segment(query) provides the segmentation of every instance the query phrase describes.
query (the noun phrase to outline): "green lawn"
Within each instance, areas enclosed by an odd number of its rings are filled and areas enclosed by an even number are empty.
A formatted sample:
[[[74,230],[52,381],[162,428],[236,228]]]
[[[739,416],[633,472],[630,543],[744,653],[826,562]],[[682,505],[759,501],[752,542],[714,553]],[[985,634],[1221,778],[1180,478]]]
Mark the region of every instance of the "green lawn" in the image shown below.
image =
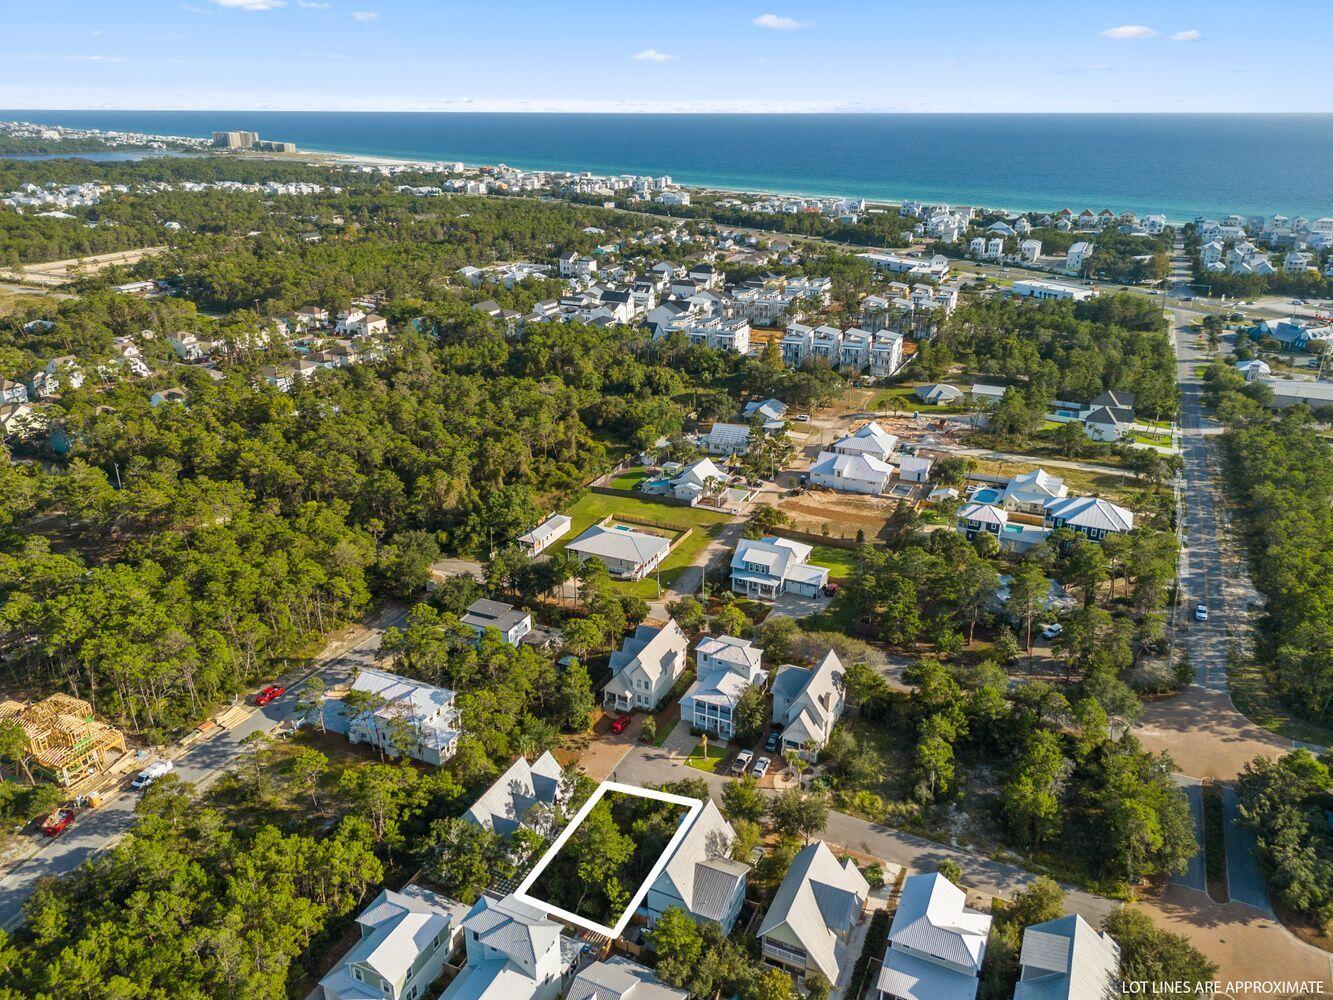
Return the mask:
[[[844,549],[821,544],[814,544],[811,556],[808,560],[811,564],[829,569],[831,578],[838,579],[845,579],[850,577],[855,566],[856,554],[854,550]]]
[[[608,485],[612,488],[627,490],[635,490],[639,484],[651,476],[645,467],[635,467],[624,470],[618,475],[611,479]]]
[[[873,408],[877,411],[884,411],[909,413],[915,411],[920,412],[922,416],[927,417],[932,414],[943,415],[959,414],[968,412],[968,407],[956,405],[930,405],[922,403],[914,394],[917,386],[927,383],[913,383],[892,387],[881,393],[874,401]]]
[[[711,742],[707,748],[707,758],[700,756],[700,750],[702,743],[695,746],[687,760],[687,765],[709,773],[715,773],[720,763],[727,754],[725,747],[719,747]]]
[[[655,573],[640,581],[616,581],[612,584],[619,593],[651,600],[658,596],[657,579],[659,574],[664,591],[672,585],[684,569],[692,564],[716,533],[730,520],[728,515],[704,509],[671,506],[645,498],[618,497],[589,493],[562,512],[572,519],[571,529],[555,550],[562,549],[593,525],[608,516],[620,519],[630,527],[660,525],[664,530],[693,528],[683,541],[679,542],[663,562],[659,573]]]

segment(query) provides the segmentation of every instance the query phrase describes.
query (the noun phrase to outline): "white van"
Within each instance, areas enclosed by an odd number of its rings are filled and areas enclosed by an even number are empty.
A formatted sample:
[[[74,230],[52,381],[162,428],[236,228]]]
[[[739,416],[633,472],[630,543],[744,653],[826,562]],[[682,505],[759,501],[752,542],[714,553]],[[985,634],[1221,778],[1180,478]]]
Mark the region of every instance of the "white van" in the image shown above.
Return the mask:
[[[138,774],[132,782],[131,787],[137,791],[147,787],[159,778],[174,770],[174,763],[169,760],[158,760],[150,765]]]

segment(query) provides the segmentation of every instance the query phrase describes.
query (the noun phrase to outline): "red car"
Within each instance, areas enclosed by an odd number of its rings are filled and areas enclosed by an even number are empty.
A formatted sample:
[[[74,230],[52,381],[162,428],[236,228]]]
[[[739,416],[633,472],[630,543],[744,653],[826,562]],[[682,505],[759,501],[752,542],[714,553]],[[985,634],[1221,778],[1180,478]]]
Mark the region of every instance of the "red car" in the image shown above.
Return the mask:
[[[274,684],[266,687],[261,690],[256,697],[256,704],[260,706],[264,706],[286,693],[286,688],[282,685]]]
[[[615,719],[611,724],[610,731],[617,734],[623,732],[628,725],[630,720],[630,715],[624,715]]]
[[[823,595],[831,597],[836,595],[839,591],[841,585],[834,583],[830,583],[825,585],[821,588]]]
[[[41,826],[41,833],[48,837],[55,837],[61,834],[73,823],[75,815],[74,811],[70,809],[59,809],[48,816]]]

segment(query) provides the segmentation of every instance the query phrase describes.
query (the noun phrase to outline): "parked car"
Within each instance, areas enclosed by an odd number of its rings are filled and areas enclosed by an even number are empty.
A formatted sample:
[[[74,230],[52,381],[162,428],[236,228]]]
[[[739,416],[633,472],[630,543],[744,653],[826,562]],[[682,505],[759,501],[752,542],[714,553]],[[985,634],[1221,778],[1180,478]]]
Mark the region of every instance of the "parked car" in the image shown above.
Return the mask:
[[[256,705],[261,706],[265,706],[285,694],[287,689],[284,685],[277,684],[273,684],[265,687],[256,695]]]
[[[1053,639],[1062,634],[1063,628],[1059,623],[1050,623],[1041,625],[1041,634],[1044,639]]]
[[[802,413],[795,416],[794,419],[797,422],[810,422],[810,415]]]
[[[821,590],[824,596],[832,597],[839,593],[840,585],[836,583],[830,583],[823,586]]]
[[[770,732],[764,746],[765,751],[771,753],[777,751],[781,736],[781,730],[775,727]]]
[[[752,751],[746,750],[742,750],[733,761],[730,768],[730,772],[738,776],[743,775],[749,766],[753,757]]]
[[[616,718],[611,724],[610,731],[617,734],[623,732],[628,725],[630,719],[630,715],[623,715]]]
[[[1208,621],[1208,608],[1206,604],[1201,603],[1196,606],[1194,613],[1195,620],[1203,622]]]
[[[169,760],[158,760],[151,764],[137,775],[131,783],[131,787],[136,790],[142,790],[150,785],[159,778],[174,770],[174,763]]]
[[[74,822],[75,814],[72,809],[58,809],[50,814],[41,825],[40,830],[43,835],[52,838],[60,835]]]
[[[769,757],[760,757],[755,763],[753,769],[753,773],[756,779],[761,778],[765,775],[770,765],[771,761]]]

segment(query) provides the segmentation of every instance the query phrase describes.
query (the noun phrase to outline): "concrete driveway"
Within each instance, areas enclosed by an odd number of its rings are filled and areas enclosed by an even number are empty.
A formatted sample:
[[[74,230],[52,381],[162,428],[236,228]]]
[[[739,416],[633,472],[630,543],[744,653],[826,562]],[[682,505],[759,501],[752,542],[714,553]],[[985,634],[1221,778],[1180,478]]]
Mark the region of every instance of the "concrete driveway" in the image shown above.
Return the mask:
[[[1203,847],[1204,829],[1202,793],[1202,784],[1198,781],[1182,775],[1175,775],[1176,785],[1182,788],[1188,798],[1194,826],[1196,849],[1195,853],[1190,859],[1185,873],[1171,877],[1170,883],[1201,892],[1207,892],[1204,851]]]

